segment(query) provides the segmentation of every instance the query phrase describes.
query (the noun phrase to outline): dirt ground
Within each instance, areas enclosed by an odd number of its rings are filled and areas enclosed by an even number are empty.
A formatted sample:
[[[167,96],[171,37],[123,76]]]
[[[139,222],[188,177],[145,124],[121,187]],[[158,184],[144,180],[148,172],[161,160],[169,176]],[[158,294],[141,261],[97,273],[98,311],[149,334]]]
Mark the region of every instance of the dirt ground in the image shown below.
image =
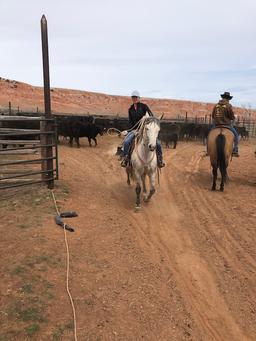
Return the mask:
[[[75,233],[68,233],[70,252],[70,285],[77,313],[78,339],[91,341],[108,340],[233,340],[256,340],[256,223],[256,172],[255,145],[251,142],[241,142],[241,157],[233,160],[229,168],[230,181],[223,192],[211,192],[211,172],[208,158],[204,156],[204,147],[198,143],[180,143],[176,150],[165,150],[164,154],[167,165],[162,171],[160,185],[150,203],[144,205],[139,213],[134,212],[135,196],[134,186],[127,187],[125,174],[114,155],[119,138],[101,137],[97,148],[89,148],[85,139],[80,149],[60,145],[60,179],[55,193],[62,210],[76,210],[80,216],[69,221],[75,229]],[[55,213],[50,193],[44,188],[37,187],[0,194],[1,234],[1,283],[0,340],[73,340],[72,310],[65,289],[65,279],[66,253],[62,229],[56,226],[53,219]]]

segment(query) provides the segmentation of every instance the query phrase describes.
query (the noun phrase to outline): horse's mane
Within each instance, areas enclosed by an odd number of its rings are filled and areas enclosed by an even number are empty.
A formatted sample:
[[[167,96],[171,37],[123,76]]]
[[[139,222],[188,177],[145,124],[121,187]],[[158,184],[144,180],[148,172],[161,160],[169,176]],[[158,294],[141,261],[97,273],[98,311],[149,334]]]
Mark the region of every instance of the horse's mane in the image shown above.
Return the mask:
[[[139,124],[137,130],[136,129],[137,135],[137,143],[141,141],[143,137],[143,134],[145,126],[150,123],[155,123],[160,126],[160,120],[157,118],[153,116],[145,116],[147,115],[143,116],[139,122]]]

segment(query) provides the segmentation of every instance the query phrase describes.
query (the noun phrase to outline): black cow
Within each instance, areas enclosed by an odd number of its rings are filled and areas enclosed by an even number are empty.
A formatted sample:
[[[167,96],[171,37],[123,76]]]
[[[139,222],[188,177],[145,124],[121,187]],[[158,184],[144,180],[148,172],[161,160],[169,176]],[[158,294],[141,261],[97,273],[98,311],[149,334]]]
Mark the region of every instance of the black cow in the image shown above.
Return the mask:
[[[180,133],[179,136],[181,140],[185,140],[184,139],[187,141],[192,138],[193,138],[194,134],[195,127],[195,123],[181,123]]]
[[[171,123],[164,121],[162,122],[161,123],[161,129],[159,134],[159,138],[163,144],[164,143],[165,143],[167,148],[170,148],[170,144],[172,141],[174,145],[174,149],[176,148],[178,139],[179,131],[180,130],[179,126],[175,123]]]
[[[96,138],[98,134],[103,135],[103,128],[98,126],[93,123],[89,123],[85,124],[80,122],[76,122],[71,128],[70,140],[69,142],[72,147],[73,145],[73,139],[74,137],[77,144],[77,147],[80,147],[79,138],[83,137],[87,137],[90,147],[92,146],[91,141],[92,139],[94,142],[96,147],[97,145],[97,140]]]
[[[62,136],[64,137],[62,138],[66,138],[72,136],[72,130],[73,120],[67,117],[57,117],[57,128],[58,142],[60,142],[59,139],[60,134]]]
[[[162,121],[164,122],[161,122],[161,129],[159,135],[159,139],[165,144],[167,148],[171,148],[170,147],[171,142],[173,142],[173,148],[175,149],[177,145],[180,128],[179,127],[176,123],[172,123],[166,122]]]
[[[172,141],[173,143],[173,149],[176,149],[178,138],[178,133],[161,132],[160,130],[159,138],[163,144],[164,142],[166,146],[166,148],[170,148],[170,145]]]
[[[241,138],[246,139],[250,138],[249,137],[249,133],[246,129],[246,127],[243,127],[235,126],[235,128],[237,132],[241,137]]]

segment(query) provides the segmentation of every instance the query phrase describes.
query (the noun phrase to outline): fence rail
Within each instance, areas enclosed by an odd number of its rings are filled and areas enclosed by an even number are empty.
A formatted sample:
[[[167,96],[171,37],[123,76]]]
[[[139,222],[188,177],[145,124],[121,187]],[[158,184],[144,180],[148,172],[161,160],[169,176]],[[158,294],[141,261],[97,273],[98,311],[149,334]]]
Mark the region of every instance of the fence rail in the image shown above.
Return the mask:
[[[57,141],[57,126],[54,118],[40,117],[17,116],[1,115],[0,120],[0,190],[29,185],[42,183],[51,184],[58,178],[58,164]],[[44,135],[48,137],[47,140],[51,143],[45,143]],[[26,170],[26,165],[30,165],[32,169]],[[37,125],[37,129],[34,129],[35,124]]]

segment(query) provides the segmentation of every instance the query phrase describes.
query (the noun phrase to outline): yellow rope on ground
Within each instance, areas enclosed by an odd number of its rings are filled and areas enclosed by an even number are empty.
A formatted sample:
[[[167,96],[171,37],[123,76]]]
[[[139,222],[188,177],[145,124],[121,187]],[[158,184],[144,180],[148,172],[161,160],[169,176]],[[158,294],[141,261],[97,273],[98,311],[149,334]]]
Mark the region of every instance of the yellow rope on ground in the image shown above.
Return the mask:
[[[63,229],[64,233],[64,237],[66,246],[67,258],[67,262],[66,281],[66,288],[71,304],[73,312],[74,330],[74,337],[75,341],[77,341],[77,328],[76,317],[76,313],[74,304],[72,296],[69,289],[69,250],[67,238],[67,235],[65,227],[66,224],[64,222],[64,227]],[[60,213],[58,209],[55,197],[54,192],[55,191],[51,190],[52,195],[56,211],[59,216],[60,214]]]

